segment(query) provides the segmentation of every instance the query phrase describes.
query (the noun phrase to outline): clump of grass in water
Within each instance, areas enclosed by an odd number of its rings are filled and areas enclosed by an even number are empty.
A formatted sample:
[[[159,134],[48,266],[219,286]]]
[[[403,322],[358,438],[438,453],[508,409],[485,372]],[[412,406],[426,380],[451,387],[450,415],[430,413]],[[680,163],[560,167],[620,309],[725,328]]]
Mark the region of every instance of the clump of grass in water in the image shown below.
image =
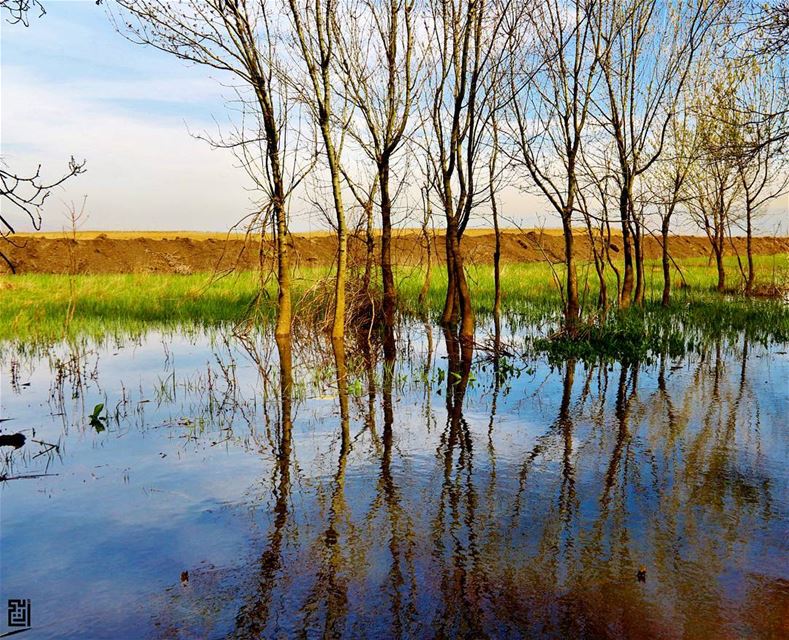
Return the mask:
[[[581,324],[572,336],[562,333],[546,337],[535,338],[530,345],[534,352],[547,354],[550,361],[560,361],[572,358],[587,360],[648,361],[652,354],[665,353],[671,356],[677,356],[686,353],[693,344],[693,340],[680,329],[665,325],[661,322],[655,322],[650,313],[639,310],[629,310],[614,314],[604,323]]]
[[[533,340],[531,346],[534,351],[546,353],[552,361],[573,358],[593,360],[647,361],[660,354],[676,357],[699,350],[702,346],[721,338],[733,342],[743,336],[751,342],[763,344],[789,342],[789,306],[777,301],[755,301],[739,298],[734,299],[708,294],[703,296],[688,296],[678,300],[666,309],[654,303],[613,313],[604,322],[582,324],[574,336],[563,334],[553,337],[539,337]]]

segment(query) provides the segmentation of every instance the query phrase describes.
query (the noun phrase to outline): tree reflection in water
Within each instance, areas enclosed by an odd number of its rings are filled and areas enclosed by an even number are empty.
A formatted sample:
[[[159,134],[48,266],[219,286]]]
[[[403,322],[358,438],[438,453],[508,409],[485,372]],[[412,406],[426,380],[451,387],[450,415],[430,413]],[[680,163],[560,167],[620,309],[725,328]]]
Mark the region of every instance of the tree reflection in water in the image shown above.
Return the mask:
[[[502,366],[501,334],[497,329],[490,354],[478,354],[449,329],[442,330],[445,365],[434,351],[432,327],[426,323],[422,352],[385,353],[380,362],[376,345],[334,343],[335,424],[315,460],[331,460],[327,472],[308,478],[311,462],[293,442],[293,382],[290,345],[280,345],[280,409],[276,456],[268,486],[273,497],[272,518],[264,546],[256,561],[255,578],[243,584],[233,635],[239,638],[299,637],[486,638],[534,636],[607,638],[770,636],[786,613],[787,583],[769,573],[772,560],[751,549],[752,540],[776,549],[774,518],[785,518],[785,498],[775,502],[775,477],[764,469],[758,396],[748,383],[749,344],[713,344],[693,359],[658,358],[655,363],[584,363],[571,360],[513,381],[511,367]],[[490,375],[478,365],[487,358],[493,363]],[[763,588],[773,608],[758,599]],[[647,571],[644,583],[636,578],[641,566]],[[294,485],[294,467],[305,476]]]
[[[242,638],[250,638],[261,637],[266,627],[269,616],[272,592],[276,584],[276,579],[282,568],[282,548],[286,525],[289,517],[289,506],[291,475],[290,471],[292,451],[292,402],[293,386],[292,363],[292,347],[290,338],[277,339],[280,375],[280,406],[279,427],[277,435],[278,445],[275,454],[276,463],[272,468],[271,486],[274,497],[274,521],[269,537],[269,544],[259,558],[259,574],[251,601],[243,605],[236,618],[235,635]]]

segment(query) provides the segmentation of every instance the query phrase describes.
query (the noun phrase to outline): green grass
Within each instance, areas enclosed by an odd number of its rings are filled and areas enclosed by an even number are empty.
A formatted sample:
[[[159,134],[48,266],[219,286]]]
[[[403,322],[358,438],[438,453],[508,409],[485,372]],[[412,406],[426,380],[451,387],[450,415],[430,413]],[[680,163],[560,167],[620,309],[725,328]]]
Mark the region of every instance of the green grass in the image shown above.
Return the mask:
[[[5,278],[12,288],[0,290],[0,340],[54,340],[80,335],[95,337],[120,330],[133,333],[156,327],[170,327],[182,325],[211,326],[233,321],[240,317],[254,295],[257,279],[253,274],[244,274],[207,287],[208,277],[203,274],[185,276],[152,274],[94,275],[66,276],[33,274]],[[69,309],[73,302],[73,314],[69,322]]]
[[[158,274],[87,275],[19,275],[0,278],[0,341],[38,344],[79,337],[99,338],[113,334],[134,334],[161,328],[202,328],[222,326],[242,318],[259,289],[259,276],[251,272],[243,272],[212,281],[208,274],[180,275]],[[612,315],[605,325],[593,324],[587,339],[594,350],[619,332],[629,340],[637,340],[657,324],[690,327],[701,323],[712,332],[752,330],[754,334],[778,340],[789,340],[789,307],[777,301],[747,300],[739,296],[721,296],[712,291],[716,282],[715,269],[704,259],[690,259],[680,263],[689,287],[675,290],[674,301],[669,312],[658,307],[662,285],[662,275],[658,261],[647,262],[646,309]],[[555,323],[560,317],[560,298],[549,266],[544,263],[503,264],[502,278],[503,310],[511,320],[527,323]],[[491,265],[469,267],[468,273],[476,311],[483,315],[491,312],[493,303],[493,275]],[[421,315],[417,297],[424,277],[421,270],[400,268],[396,276],[401,309],[407,314]],[[785,282],[789,266],[789,254],[757,257],[758,283]],[[591,265],[581,264],[578,273],[585,314],[594,314],[598,280]],[[426,309],[435,315],[443,307],[446,275],[442,266],[434,269]],[[294,279],[294,295],[297,300],[306,294],[317,279],[328,274],[325,269],[300,269]],[[274,315],[276,298],[273,280],[269,279],[259,308],[263,317]],[[734,257],[727,261],[729,284],[736,287],[740,276]],[[609,268],[610,290],[615,292],[615,279]],[[673,282],[681,282],[677,272]]]
[[[501,283],[504,307],[506,311],[532,315],[536,309],[554,315],[561,301],[550,267],[545,262],[504,264],[502,268]],[[714,264],[709,265],[705,258],[679,260],[688,288],[683,292],[679,273],[674,268],[672,275],[675,296],[681,298],[683,293],[703,297],[715,288],[718,279]],[[492,312],[494,294],[492,265],[468,267],[468,275],[476,311],[484,313]],[[773,256],[756,256],[757,285],[778,282],[786,286],[789,282],[789,254],[780,254]],[[595,306],[599,290],[597,276],[591,263],[580,263],[577,272],[582,303],[587,312]],[[423,273],[417,270],[401,273],[398,286],[404,310],[416,313],[418,294],[423,281]],[[662,268],[659,260],[648,260],[645,265],[646,279],[646,300],[660,302],[663,287]],[[429,293],[429,306],[435,310],[443,307],[446,284],[446,274],[442,267],[434,270]],[[727,286],[740,286],[740,275],[735,257],[727,257],[725,261],[727,273]],[[609,298],[615,296],[616,288],[615,274],[609,267],[606,271]],[[556,274],[563,283],[564,273],[560,266]]]
[[[695,350],[719,338],[734,340],[743,335],[753,342],[789,342],[789,306],[784,301],[742,297],[737,291],[722,295],[716,292],[717,274],[715,266],[702,257],[679,261],[686,284],[682,287],[679,273],[673,268],[672,304],[666,309],[660,305],[663,284],[661,263],[656,260],[646,262],[645,305],[620,312],[614,309],[605,319],[597,317],[598,280],[592,264],[579,264],[578,273],[584,317],[587,322],[574,339],[547,339],[547,333],[558,327],[561,317],[561,298],[549,266],[544,263],[522,263],[503,266],[501,282],[503,311],[514,326],[540,325],[542,329],[529,343],[533,351],[544,352],[558,360],[573,357],[588,359],[620,359],[643,360],[656,353],[680,354]],[[789,281],[789,255],[756,256],[756,287],[777,284],[785,289]],[[468,268],[476,312],[483,315],[492,313],[494,297],[492,268],[488,266]],[[401,308],[409,313],[418,314],[417,299],[424,275],[417,272],[400,275]],[[442,309],[447,276],[441,270],[431,281],[428,305],[433,312]],[[736,257],[726,258],[727,287],[740,288],[742,284]],[[608,269],[609,300],[616,295],[616,276]],[[563,279],[563,272],[556,272],[559,279]]]

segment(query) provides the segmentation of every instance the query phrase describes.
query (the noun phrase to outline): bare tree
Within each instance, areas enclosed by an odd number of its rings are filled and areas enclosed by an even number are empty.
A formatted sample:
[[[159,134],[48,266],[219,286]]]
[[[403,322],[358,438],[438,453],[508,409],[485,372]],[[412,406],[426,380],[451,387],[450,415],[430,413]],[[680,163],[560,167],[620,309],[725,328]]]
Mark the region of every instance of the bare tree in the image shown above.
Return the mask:
[[[494,295],[493,312],[496,335],[500,335],[500,319],[502,298],[501,281],[501,236],[499,202],[497,198],[509,172],[509,164],[500,160],[502,144],[500,120],[506,116],[506,109],[511,98],[507,88],[508,65],[510,64],[507,47],[502,47],[502,51],[493,57],[486,71],[484,82],[485,90],[485,118],[483,122],[483,142],[488,148],[488,195],[494,234],[494,252],[493,256],[494,278]]]
[[[396,298],[391,252],[393,195],[391,174],[398,152],[402,149],[417,92],[419,65],[415,60],[415,0],[354,0],[342,7],[336,25],[337,55],[347,95],[360,115],[361,124],[348,128],[365,153],[375,164],[380,195],[381,225],[381,269],[383,288],[383,318],[386,329],[384,345],[387,350],[394,350],[393,332]]]
[[[433,163],[434,188],[443,209],[446,222],[445,242],[448,285],[441,321],[446,326],[459,324],[460,339],[465,342],[472,340],[474,329],[474,316],[461,247],[462,236],[481,194],[487,193],[486,180],[477,185],[477,178],[482,170],[484,129],[489,98],[482,81],[483,75],[493,63],[503,13],[489,0],[431,0],[428,37],[433,47],[426,99],[430,129],[427,145],[428,156]]]
[[[608,205],[610,198],[610,185],[612,177],[610,158],[604,148],[602,167],[602,173],[598,167],[592,168],[589,161],[588,153],[581,153],[581,160],[583,167],[583,182],[578,189],[578,198],[579,208],[583,217],[590,246],[599,288],[597,309],[605,316],[609,307],[608,290],[605,272],[607,264],[608,249],[610,233],[609,212]],[[619,292],[619,287],[617,287],[617,301]]]
[[[38,0],[0,0],[0,13],[6,14],[6,21],[12,24],[17,24],[21,23],[25,26],[29,26],[29,15],[31,11],[35,12],[39,12],[39,17],[42,17],[46,12],[42,3]]]
[[[41,166],[39,165],[34,173],[27,175],[20,175],[13,173],[0,164],[0,200],[4,205],[0,210],[0,238],[18,247],[12,237],[17,231],[16,225],[12,216],[21,215],[28,220],[36,231],[41,230],[42,220],[42,209],[52,190],[64,183],[68,179],[83,172],[85,165],[84,161],[78,162],[72,157],[69,163],[67,171],[60,177],[51,182],[41,178]],[[15,274],[16,269],[10,258],[0,248],[0,257]]]
[[[501,291],[501,233],[499,223],[499,215],[497,197],[497,192],[500,182],[500,169],[498,162],[500,148],[498,118],[497,112],[495,108],[491,112],[490,126],[491,134],[491,147],[488,165],[489,169],[488,180],[491,211],[495,239],[493,259],[494,275],[494,299],[493,310],[496,335],[500,335]],[[498,82],[500,78],[495,78],[493,82]]]
[[[308,1],[288,0],[289,13],[297,50],[307,78],[302,82],[300,73],[291,70],[289,77],[300,92],[301,100],[308,108],[318,128],[323,145],[323,150],[330,174],[332,199],[336,218],[335,225],[338,240],[337,269],[335,281],[335,302],[331,334],[333,339],[338,340],[344,337],[347,267],[347,224],[342,189],[341,146],[335,139],[336,120],[333,107],[337,98],[333,83],[333,69],[336,63],[336,35],[339,29],[336,0],[312,0]]]
[[[670,232],[672,219],[679,209],[686,203],[688,179],[695,163],[699,161],[695,131],[689,124],[690,115],[686,101],[682,100],[675,106],[675,115],[671,120],[665,139],[665,148],[662,158],[656,163],[654,171],[647,178],[647,187],[660,219],[661,258],[663,277],[661,304],[665,307],[669,305],[671,293],[671,275]]]
[[[746,32],[756,37],[754,52],[764,58],[772,58],[784,56],[789,53],[789,0],[775,0],[771,2],[758,2],[750,13],[750,20],[746,20]]]
[[[434,235],[431,228],[432,218],[432,205],[430,197],[432,186],[431,166],[428,160],[426,164],[425,177],[425,183],[421,189],[423,212],[423,218],[421,224],[421,231],[425,258],[426,262],[423,283],[419,293],[418,302],[420,308],[424,309],[431,282],[432,270],[432,259],[433,247],[432,249]]]
[[[730,151],[741,137],[740,127],[732,120],[731,115],[736,109],[736,79],[730,66],[708,72],[713,77],[697,81],[693,100],[695,136],[698,144],[698,161],[693,163],[687,182],[688,194],[686,198],[691,217],[708,238],[716,263],[718,276],[717,290],[722,292],[726,289],[724,258],[727,232],[735,205],[741,194],[742,186],[738,173],[737,156]]]
[[[343,175],[348,186],[362,212],[362,222],[364,226],[365,255],[361,289],[366,295],[370,295],[370,290],[375,252],[375,238],[374,207],[378,189],[378,177],[377,173],[370,178],[366,175],[362,180],[358,181],[351,176],[345,167],[341,167]],[[353,235],[358,235],[359,227],[357,227],[357,232]],[[367,187],[361,186],[367,183]]]
[[[775,0],[768,2],[757,0],[744,0],[736,3],[727,3],[728,42],[726,50],[722,52],[717,47],[716,52],[718,59],[732,59],[752,73],[755,67],[759,70],[759,75],[768,74],[776,95],[775,101],[770,105],[754,103],[741,104],[740,108],[747,114],[747,124],[770,129],[770,138],[759,138],[759,145],[784,145],[789,139],[789,0]]]
[[[609,0],[595,5],[602,44],[599,59],[605,87],[594,116],[615,142],[619,167],[619,209],[623,241],[624,277],[620,305],[627,308],[633,299],[638,305],[643,302],[645,283],[643,268],[642,226],[636,213],[635,196],[636,183],[659,158],[663,150],[666,133],[674,113],[674,105],[686,81],[694,58],[704,42],[704,37],[719,12],[718,5],[710,0]],[[635,258],[635,283],[633,264]]]
[[[598,17],[593,10],[595,5],[591,0],[556,0],[533,6],[523,19],[517,14],[513,20],[512,59],[510,83],[513,96],[509,134],[510,158],[527,170],[531,181],[561,218],[564,242],[565,281],[564,326],[568,332],[575,333],[580,313],[572,219],[577,207],[579,171],[583,137],[588,124],[599,67],[600,31],[593,22]]]
[[[786,130],[789,117],[789,111],[781,107],[781,90],[776,85],[776,76],[769,60],[762,65],[752,64],[742,78],[738,109],[741,114],[768,113],[773,117],[753,119],[749,117],[738,129],[741,137],[732,145],[727,145],[736,160],[736,168],[742,192],[746,240],[747,274],[743,273],[746,295],[752,292],[755,279],[755,270],[752,243],[755,219],[767,203],[787,193],[789,185],[789,158],[787,154],[787,141],[779,132]]]
[[[176,3],[160,0],[117,0],[122,12],[115,25],[133,41],[153,47],[181,59],[226,73],[241,83],[239,91],[255,114],[259,126],[251,138],[243,135],[236,145],[243,150],[251,144],[262,148],[263,153],[258,157],[253,153],[241,156],[249,160],[257,157],[257,166],[247,165],[257,179],[267,199],[264,208],[270,210],[274,223],[277,252],[278,305],[275,333],[277,337],[289,337],[291,333],[292,307],[287,201],[293,187],[301,179],[288,172],[284,141],[288,110],[281,84],[281,71],[274,53],[277,37],[267,3],[253,0],[186,0]]]
[[[612,209],[618,202],[619,193],[615,158],[617,154],[611,143],[599,129],[595,129],[593,136],[586,141],[581,156],[581,162],[583,169],[581,176],[582,183],[579,192],[580,207],[590,240],[595,267],[599,283],[598,309],[605,315],[610,305],[606,275],[606,269],[610,267],[616,278],[616,303],[621,301],[622,277],[620,268],[611,253],[618,253],[619,247],[614,243],[611,229],[612,219],[611,215]]]

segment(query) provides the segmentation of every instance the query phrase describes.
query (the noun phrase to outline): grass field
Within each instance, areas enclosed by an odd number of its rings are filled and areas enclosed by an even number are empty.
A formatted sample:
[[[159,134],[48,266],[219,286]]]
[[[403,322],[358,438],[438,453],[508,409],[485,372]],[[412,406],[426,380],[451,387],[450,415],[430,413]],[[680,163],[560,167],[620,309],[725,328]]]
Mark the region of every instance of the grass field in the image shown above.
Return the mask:
[[[0,277],[0,340],[38,344],[82,336],[97,337],[118,332],[135,333],[157,328],[194,327],[212,327],[234,322],[243,317],[259,288],[259,274],[242,272],[214,281],[209,274],[176,275],[158,274],[83,275],[76,276],[36,274]],[[789,307],[779,300],[747,300],[739,296],[722,296],[712,291],[717,275],[706,259],[687,259],[680,264],[688,287],[675,289],[672,309],[675,319],[680,312],[685,322],[692,322],[692,316],[709,323],[716,317],[728,318],[726,326],[746,328],[759,326],[771,336],[781,339],[789,338]],[[560,311],[560,297],[549,266],[543,262],[505,265],[502,272],[503,311],[511,317],[528,322],[557,321]],[[405,314],[419,315],[418,294],[425,275],[418,269],[399,269],[396,275],[400,306]],[[483,314],[491,312],[493,301],[493,281],[492,266],[471,267],[468,274],[477,313]],[[789,271],[789,254],[757,257],[758,284],[786,284]],[[584,264],[578,269],[584,314],[594,314],[597,295],[597,280],[592,265]],[[647,310],[651,313],[664,313],[656,308],[663,284],[660,263],[650,260],[647,264]],[[297,300],[303,298],[317,280],[331,274],[325,269],[303,268],[294,275],[294,295]],[[443,306],[446,276],[442,268],[435,268],[427,303],[429,313],[437,314]],[[269,279],[260,309],[262,317],[274,315],[276,298],[273,280]],[[740,281],[736,258],[727,261],[729,284],[735,288]],[[614,274],[609,272],[611,289],[615,291]],[[673,283],[679,284],[680,276],[675,270]]]

